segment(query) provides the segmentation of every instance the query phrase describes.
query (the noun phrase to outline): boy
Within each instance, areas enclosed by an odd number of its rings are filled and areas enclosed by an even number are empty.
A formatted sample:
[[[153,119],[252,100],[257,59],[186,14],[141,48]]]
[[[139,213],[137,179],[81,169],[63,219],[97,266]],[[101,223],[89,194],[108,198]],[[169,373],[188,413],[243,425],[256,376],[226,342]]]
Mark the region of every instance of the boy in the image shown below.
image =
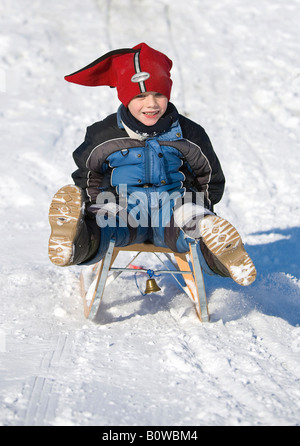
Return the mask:
[[[181,115],[170,101],[172,83],[170,72],[173,63],[167,56],[142,43],[130,49],[122,49],[108,53],[86,67],[65,77],[66,81],[88,86],[105,85],[116,88],[121,104],[117,112],[87,128],[85,140],[72,155],[78,168],[72,175],[75,184],[62,187],[54,197],[50,207],[49,218],[52,230],[49,242],[49,257],[54,264],[62,266],[96,263],[104,257],[110,240],[114,238],[118,247],[148,241],[157,246],[166,246],[176,252],[187,252],[191,241],[198,241],[200,259],[204,270],[209,273],[231,278],[241,285],[249,285],[256,279],[255,267],[244,249],[240,236],[231,224],[213,213],[214,205],[219,202],[223,194],[225,181],[220,164],[207,135],[202,127]]]

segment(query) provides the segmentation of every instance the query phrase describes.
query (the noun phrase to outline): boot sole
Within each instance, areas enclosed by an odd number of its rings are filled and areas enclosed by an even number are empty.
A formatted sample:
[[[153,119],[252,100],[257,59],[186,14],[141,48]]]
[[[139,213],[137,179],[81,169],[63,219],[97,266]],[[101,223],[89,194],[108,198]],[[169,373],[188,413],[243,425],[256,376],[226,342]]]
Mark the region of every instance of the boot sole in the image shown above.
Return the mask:
[[[226,269],[233,280],[240,285],[247,286],[254,282],[256,278],[256,270],[254,264],[245,250],[240,236],[236,229],[227,221],[222,218],[215,216],[206,216],[201,222],[201,232],[203,241],[207,247],[217,258]]]
[[[79,232],[84,213],[84,203],[82,191],[80,188],[74,185],[68,185],[61,188],[54,196],[50,205],[49,214],[49,221],[51,228],[51,233],[48,245],[48,254],[51,262],[59,266],[67,266],[71,264],[74,254],[74,242]]]

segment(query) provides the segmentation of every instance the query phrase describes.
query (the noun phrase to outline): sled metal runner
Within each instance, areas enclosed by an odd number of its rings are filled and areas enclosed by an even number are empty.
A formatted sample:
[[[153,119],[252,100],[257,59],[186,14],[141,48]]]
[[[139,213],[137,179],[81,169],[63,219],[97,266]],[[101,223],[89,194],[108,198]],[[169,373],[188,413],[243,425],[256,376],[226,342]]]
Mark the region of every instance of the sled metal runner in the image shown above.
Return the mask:
[[[147,272],[148,270],[144,268],[140,268],[136,271],[128,266],[143,252],[153,253],[160,261],[164,265],[165,269],[154,270],[154,274],[171,274],[181,288],[191,299],[194,304],[197,315],[201,322],[209,322],[209,315],[205,287],[202,270],[197,251],[197,247],[196,243],[191,243],[189,252],[183,253],[176,253],[167,248],[154,246],[150,243],[137,244],[124,247],[115,247],[115,241],[111,240],[106,254],[102,261],[94,265],[88,266],[81,273],[81,292],[83,300],[85,317],[95,321],[99,321],[101,310],[101,301],[106,287],[121,274],[124,272]],[[133,256],[130,261],[125,267],[113,267],[114,262],[118,254],[123,251],[132,252]],[[87,268],[89,271],[89,280],[87,280]],[[164,259],[160,258],[160,253],[164,255]],[[171,255],[175,256],[175,263],[173,260]]]

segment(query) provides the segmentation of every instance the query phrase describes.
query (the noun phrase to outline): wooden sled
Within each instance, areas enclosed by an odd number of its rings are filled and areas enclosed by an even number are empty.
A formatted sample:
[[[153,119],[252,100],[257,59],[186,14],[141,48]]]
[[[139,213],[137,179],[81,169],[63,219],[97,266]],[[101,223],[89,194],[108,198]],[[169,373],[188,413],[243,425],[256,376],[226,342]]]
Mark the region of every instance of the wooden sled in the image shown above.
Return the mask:
[[[131,272],[135,271],[128,266],[143,252],[148,252],[154,254],[167,269],[154,271],[154,273],[165,274],[171,274],[186,294],[190,297],[194,304],[197,315],[202,322],[209,322],[209,315],[203,275],[197,251],[197,246],[194,242],[190,244],[190,250],[185,253],[176,253],[167,248],[154,246],[150,243],[137,244],[124,247],[115,247],[115,241],[111,240],[106,254],[102,261],[96,264],[86,267],[82,270],[80,279],[81,285],[81,291],[84,307],[84,314],[86,318],[97,321],[101,311],[101,302],[106,286],[119,276],[124,271]],[[133,256],[128,264],[123,268],[118,268],[112,267],[117,256],[122,251],[132,252]],[[163,253],[165,260],[162,260],[158,253]],[[174,255],[176,263],[173,260],[171,254]],[[190,262],[188,260],[189,256]]]

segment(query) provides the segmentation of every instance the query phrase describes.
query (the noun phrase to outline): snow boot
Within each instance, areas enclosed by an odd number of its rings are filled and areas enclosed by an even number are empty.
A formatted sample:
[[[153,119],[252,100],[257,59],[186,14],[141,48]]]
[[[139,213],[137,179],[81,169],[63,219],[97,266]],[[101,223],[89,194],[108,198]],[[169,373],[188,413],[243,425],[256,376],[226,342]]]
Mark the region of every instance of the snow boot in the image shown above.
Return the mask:
[[[88,228],[85,222],[84,217],[85,203],[82,189],[75,185],[66,185],[59,190],[54,196],[51,203],[49,213],[49,220],[51,228],[51,233],[48,246],[48,252],[51,262],[59,266],[67,266],[79,264],[91,256],[91,239]],[[99,227],[98,231],[100,235]]]
[[[245,250],[240,236],[236,229],[227,221],[220,217],[209,215],[203,218],[199,224],[202,237],[200,241],[200,246],[205,259],[209,267],[218,274],[224,277],[231,277],[237,283],[243,286],[247,286],[254,282],[256,275],[256,270],[254,264]]]

